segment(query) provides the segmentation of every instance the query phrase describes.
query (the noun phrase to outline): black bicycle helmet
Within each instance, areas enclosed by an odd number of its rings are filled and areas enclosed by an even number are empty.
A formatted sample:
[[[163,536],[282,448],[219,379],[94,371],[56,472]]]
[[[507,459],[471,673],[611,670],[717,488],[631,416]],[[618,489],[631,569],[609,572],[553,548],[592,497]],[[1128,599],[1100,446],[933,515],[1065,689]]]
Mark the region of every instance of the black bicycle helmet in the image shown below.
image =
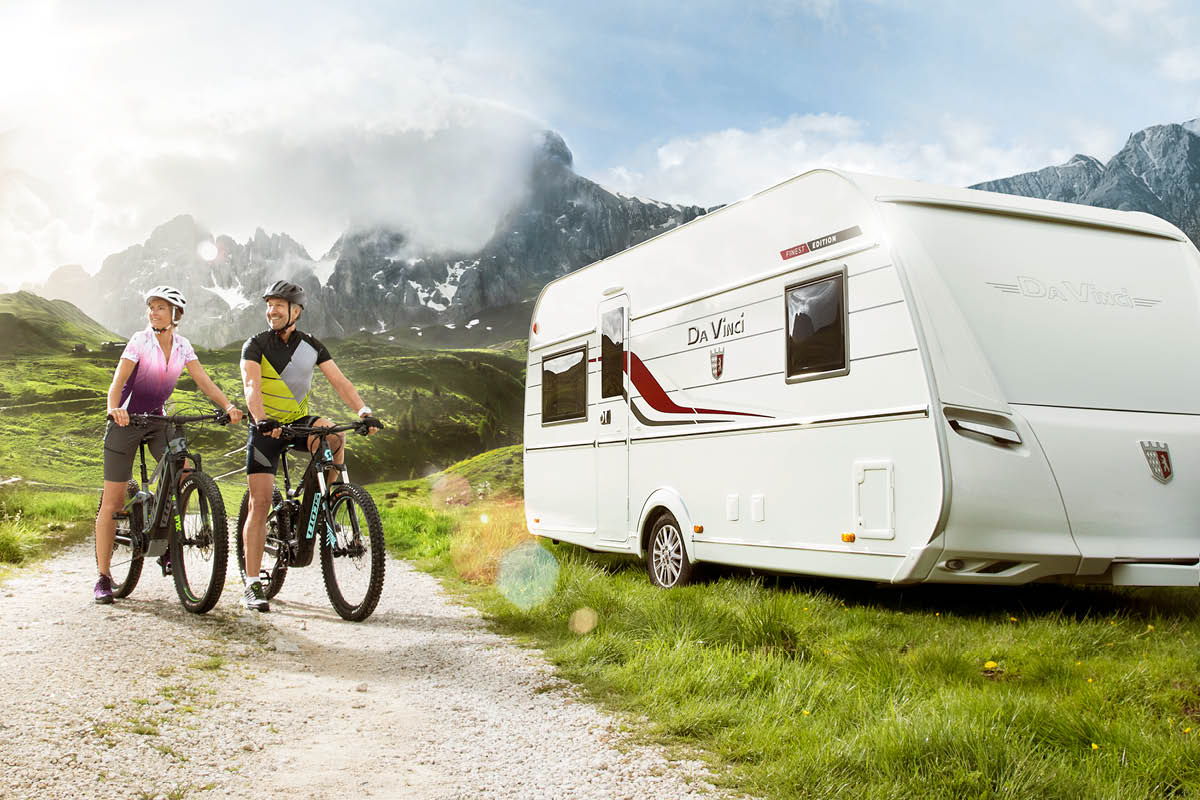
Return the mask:
[[[284,280],[281,280],[276,282],[264,292],[262,299],[267,300],[273,298],[283,299],[292,304],[304,307],[306,304],[306,292],[301,286]]]

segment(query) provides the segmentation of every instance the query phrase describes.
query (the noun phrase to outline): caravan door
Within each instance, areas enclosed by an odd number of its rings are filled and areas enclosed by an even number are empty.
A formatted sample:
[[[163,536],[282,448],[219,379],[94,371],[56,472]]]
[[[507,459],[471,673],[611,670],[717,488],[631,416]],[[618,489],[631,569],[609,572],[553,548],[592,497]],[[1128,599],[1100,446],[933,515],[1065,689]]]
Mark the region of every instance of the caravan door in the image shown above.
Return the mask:
[[[629,401],[626,345],[629,327],[629,298],[623,294],[604,300],[599,307],[599,318],[601,374],[596,419],[597,539],[615,544],[627,542],[629,527]]]

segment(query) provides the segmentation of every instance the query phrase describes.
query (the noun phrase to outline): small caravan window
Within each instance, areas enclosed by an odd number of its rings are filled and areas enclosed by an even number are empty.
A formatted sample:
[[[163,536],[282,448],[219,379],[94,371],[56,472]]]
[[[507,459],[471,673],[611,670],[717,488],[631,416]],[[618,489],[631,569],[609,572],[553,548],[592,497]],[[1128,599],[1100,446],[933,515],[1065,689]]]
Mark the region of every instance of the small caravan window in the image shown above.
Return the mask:
[[[542,424],[575,420],[586,418],[586,374],[587,370],[586,345],[575,349],[545,358],[542,362]]]
[[[623,386],[624,346],[624,308],[617,308],[602,314],[601,355],[601,398],[607,398],[622,395]]]
[[[845,328],[845,272],[835,274],[789,287],[785,290],[786,336],[786,376],[789,381],[845,374],[848,370]]]

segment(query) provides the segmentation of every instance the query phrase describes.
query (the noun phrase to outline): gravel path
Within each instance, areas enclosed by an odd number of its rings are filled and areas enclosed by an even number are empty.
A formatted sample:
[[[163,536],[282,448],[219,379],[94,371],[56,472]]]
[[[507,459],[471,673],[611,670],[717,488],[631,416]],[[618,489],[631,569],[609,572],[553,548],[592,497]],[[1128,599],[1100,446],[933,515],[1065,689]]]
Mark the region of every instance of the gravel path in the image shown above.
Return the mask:
[[[106,608],[92,604],[93,560],[89,542],[40,565],[20,571],[0,586],[0,798],[240,798],[284,791],[284,797],[507,798],[695,798],[715,795],[700,763],[668,760],[660,749],[634,744],[615,720],[579,700],[538,656],[487,630],[475,611],[450,602],[432,578],[390,558],[383,599],[365,624],[345,623],[329,608],[317,566],[291,572],[269,615],[243,612],[237,604],[241,586],[230,580],[218,608],[203,617],[187,614],[180,607],[169,578],[161,578],[149,561],[134,595]]]

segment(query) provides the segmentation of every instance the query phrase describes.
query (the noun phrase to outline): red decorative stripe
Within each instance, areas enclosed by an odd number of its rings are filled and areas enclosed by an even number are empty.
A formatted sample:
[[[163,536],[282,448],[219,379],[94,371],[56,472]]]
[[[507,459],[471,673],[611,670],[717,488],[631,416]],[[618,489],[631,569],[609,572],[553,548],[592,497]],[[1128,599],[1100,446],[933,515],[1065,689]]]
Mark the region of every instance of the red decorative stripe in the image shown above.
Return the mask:
[[[642,397],[653,409],[662,413],[731,415],[752,417],[771,418],[766,415],[726,410],[684,407],[671,400],[668,395],[638,356],[630,351],[627,354],[632,365],[626,369],[634,386]]]

